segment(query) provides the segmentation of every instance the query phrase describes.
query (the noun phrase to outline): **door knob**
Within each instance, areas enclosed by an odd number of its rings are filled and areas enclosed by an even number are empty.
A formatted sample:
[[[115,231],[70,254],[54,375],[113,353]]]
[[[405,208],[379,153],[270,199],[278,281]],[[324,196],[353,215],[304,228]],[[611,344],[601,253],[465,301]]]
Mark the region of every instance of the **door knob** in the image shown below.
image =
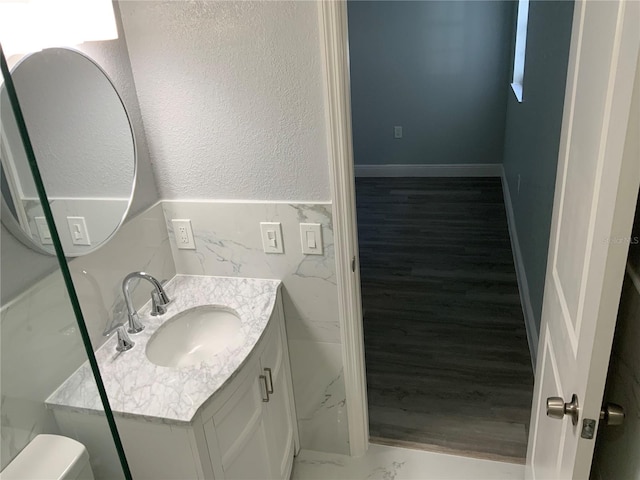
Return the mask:
[[[547,398],[547,416],[552,418],[561,419],[566,415],[570,415],[574,426],[578,423],[579,413],[579,406],[577,394],[573,394],[572,398],[570,403],[565,403],[563,398],[559,397],[551,397]]]
[[[624,410],[622,406],[612,403],[606,403],[602,408],[600,414],[600,419],[605,425],[610,426],[614,426],[623,424],[625,417]]]

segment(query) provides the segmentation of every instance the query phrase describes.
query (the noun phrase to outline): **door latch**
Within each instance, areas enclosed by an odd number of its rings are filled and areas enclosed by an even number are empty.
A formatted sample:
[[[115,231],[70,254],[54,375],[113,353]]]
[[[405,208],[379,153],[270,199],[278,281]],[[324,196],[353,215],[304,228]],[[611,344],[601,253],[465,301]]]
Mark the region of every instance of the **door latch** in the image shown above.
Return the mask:
[[[581,437],[585,439],[593,439],[595,433],[596,423],[595,419],[583,418],[583,424],[581,433]]]
[[[625,416],[624,409],[619,405],[612,403],[606,403],[601,410],[599,418],[602,424],[606,426],[615,426],[623,424]],[[595,434],[596,426],[596,420],[594,419],[584,418],[581,437],[587,439],[593,439]]]

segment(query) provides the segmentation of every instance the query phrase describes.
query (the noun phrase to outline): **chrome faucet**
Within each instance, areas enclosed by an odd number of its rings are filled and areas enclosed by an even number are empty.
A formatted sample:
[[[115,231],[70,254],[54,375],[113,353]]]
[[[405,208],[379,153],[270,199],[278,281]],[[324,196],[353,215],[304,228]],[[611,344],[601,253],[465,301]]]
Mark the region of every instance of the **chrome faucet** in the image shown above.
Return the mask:
[[[154,287],[152,294],[152,308],[151,315],[161,315],[166,313],[166,306],[171,302],[159,281],[152,276],[144,272],[134,272],[127,275],[123,281],[122,288],[124,297],[128,312],[128,327],[127,331],[130,333],[138,333],[144,329],[144,325],[140,322],[138,314],[133,304],[129,289],[130,283],[133,279],[138,278],[149,281]]]

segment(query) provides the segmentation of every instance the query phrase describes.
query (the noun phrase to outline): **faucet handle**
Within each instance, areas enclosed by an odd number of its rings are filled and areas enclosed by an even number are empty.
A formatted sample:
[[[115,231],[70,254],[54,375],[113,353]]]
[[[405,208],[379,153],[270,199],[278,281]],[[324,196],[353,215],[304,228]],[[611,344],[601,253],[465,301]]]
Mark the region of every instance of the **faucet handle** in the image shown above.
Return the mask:
[[[162,282],[161,280],[159,287],[156,292],[157,294],[157,303],[161,306],[165,306],[172,302],[172,301],[168,296],[165,290],[164,291],[164,286],[167,282],[167,280],[163,280]]]
[[[113,326],[109,329],[103,332],[103,336],[110,336],[114,331],[117,332],[117,343],[116,350],[119,352],[123,352],[131,349],[135,344],[130,338],[125,328],[126,322],[120,322]]]
[[[145,327],[140,321],[138,313],[134,311],[133,313],[128,313],[128,325],[127,332],[133,334],[141,332]]]
[[[167,303],[166,295],[164,300],[161,295],[158,291],[154,290],[151,293],[152,302],[150,316],[157,316],[162,315],[166,313],[167,309],[166,304],[170,303],[170,299]]]

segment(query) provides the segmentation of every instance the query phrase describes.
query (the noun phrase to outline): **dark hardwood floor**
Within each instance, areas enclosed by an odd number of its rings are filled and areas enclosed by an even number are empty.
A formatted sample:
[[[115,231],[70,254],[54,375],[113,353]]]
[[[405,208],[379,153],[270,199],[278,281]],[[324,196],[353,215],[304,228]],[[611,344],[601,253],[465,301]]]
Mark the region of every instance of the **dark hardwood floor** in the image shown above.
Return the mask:
[[[370,427],[371,440],[424,447],[514,461],[525,461],[533,384],[533,377],[511,248],[501,185],[499,178],[356,178],[356,187]]]

